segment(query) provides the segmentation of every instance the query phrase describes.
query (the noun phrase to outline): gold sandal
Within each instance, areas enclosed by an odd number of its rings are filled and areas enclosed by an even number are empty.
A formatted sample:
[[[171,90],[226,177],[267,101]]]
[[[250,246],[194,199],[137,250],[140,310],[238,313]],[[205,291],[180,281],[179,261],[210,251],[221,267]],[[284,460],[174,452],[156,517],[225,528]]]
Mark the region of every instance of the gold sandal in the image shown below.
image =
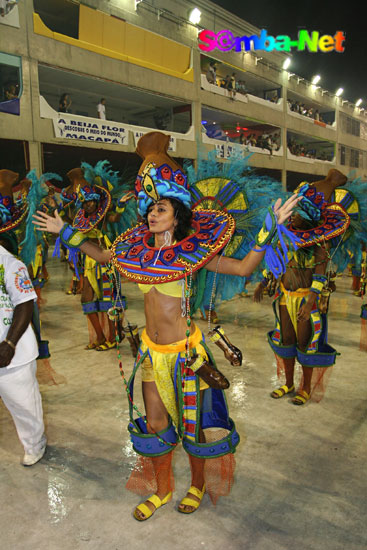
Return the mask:
[[[169,492],[164,499],[161,500],[158,495],[154,494],[145,501],[146,502],[140,504],[136,507],[133,515],[136,520],[140,521],[144,521],[150,518],[156,511],[156,510],[170,501],[172,497],[172,492]],[[149,501],[156,509],[152,510],[144,503]],[[137,510],[144,514],[144,518],[137,516]]]
[[[96,347],[95,348],[96,351],[107,351],[109,350],[117,347],[117,343],[116,341],[112,342],[108,341],[105,341],[103,344],[99,345]]]
[[[97,342],[93,342],[89,344],[83,349],[88,350],[93,350],[100,346],[104,344],[104,342],[102,343]]]
[[[277,399],[278,399],[289,393],[293,392],[295,388],[294,384],[289,387],[286,385],[281,386],[281,387],[276,389],[270,394],[272,398]]]
[[[197,488],[195,486],[191,486],[189,490],[188,489],[188,494],[191,494],[195,496],[200,500],[198,501],[197,501],[189,497],[186,497],[181,500],[180,505],[189,506],[193,508],[193,510],[188,511],[178,508],[178,511],[182,513],[189,514],[190,514],[196,511],[200,505],[205,492],[205,483],[201,491]]]
[[[299,390],[297,393],[297,394],[292,401],[293,404],[300,406],[300,405],[304,405],[310,398],[310,394],[309,394],[304,390]]]

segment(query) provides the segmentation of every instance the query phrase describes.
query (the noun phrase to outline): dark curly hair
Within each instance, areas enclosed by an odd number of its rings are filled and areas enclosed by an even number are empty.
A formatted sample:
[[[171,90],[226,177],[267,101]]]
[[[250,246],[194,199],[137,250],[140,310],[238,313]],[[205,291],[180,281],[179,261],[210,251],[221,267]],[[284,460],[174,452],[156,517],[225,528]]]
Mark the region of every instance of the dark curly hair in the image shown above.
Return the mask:
[[[174,230],[174,239],[178,242],[182,240],[188,236],[190,231],[192,218],[192,211],[187,207],[180,201],[176,199],[167,197],[165,200],[169,201],[173,208],[174,212],[174,216],[177,221],[177,224]],[[145,222],[148,223],[147,218],[150,209],[149,207],[147,213],[144,217]]]
[[[178,242],[182,240],[188,236],[191,227],[192,215],[192,211],[180,201],[176,200],[178,199],[171,198],[166,199],[170,202],[174,210],[174,216],[177,221],[177,225],[174,231],[174,239]]]

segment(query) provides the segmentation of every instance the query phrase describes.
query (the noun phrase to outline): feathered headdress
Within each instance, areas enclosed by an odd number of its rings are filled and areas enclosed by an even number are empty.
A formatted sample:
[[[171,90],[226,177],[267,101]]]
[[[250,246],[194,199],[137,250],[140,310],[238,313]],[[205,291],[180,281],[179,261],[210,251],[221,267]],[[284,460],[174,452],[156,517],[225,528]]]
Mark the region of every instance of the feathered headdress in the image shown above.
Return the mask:
[[[27,195],[28,211],[26,223],[25,237],[20,246],[21,251],[20,253],[22,260],[26,265],[30,265],[34,261],[36,254],[37,246],[43,242],[42,233],[36,230],[33,221],[33,216],[36,212],[38,210],[42,208],[42,202],[48,194],[49,189],[46,182],[52,180],[62,181],[62,177],[55,173],[45,173],[38,178],[35,170],[31,170],[26,176],[23,185],[26,189],[30,183],[29,190]]]

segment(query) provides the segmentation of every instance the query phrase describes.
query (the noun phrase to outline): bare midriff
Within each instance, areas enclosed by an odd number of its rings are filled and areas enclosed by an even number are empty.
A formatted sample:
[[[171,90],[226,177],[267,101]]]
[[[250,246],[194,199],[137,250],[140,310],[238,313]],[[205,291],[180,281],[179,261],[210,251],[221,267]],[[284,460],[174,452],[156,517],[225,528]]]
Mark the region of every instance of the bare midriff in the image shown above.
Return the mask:
[[[306,268],[300,269],[296,261],[293,259],[288,263],[287,270],[282,277],[282,282],[286,290],[296,291],[299,288],[307,288],[311,287],[312,283],[312,278],[314,269],[310,268]],[[288,269],[293,267],[297,269]]]
[[[181,298],[165,295],[152,288],[148,293],[144,294],[144,301],[146,321],[146,331],[149,338],[157,344],[166,345],[186,339],[186,330],[188,329],[186,317],[182,317]],[[190,335],[195,331],[195,325],[191,322],[190,331]]]

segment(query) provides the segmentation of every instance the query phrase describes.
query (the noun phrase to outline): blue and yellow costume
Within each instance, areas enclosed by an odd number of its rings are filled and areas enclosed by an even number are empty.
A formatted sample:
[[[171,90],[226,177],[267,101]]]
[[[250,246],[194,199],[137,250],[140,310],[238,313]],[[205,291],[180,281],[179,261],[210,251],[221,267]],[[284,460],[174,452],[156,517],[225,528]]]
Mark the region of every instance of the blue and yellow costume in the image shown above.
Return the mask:
[[[346,178],[336,171],[336,183],[333,181],[333,171],[323,180],[314,184],[303,183],[295,190],[302,198],[297,207],[298,214],[310,223],[306,226],[302,224],[294,225],[292,221],[287,228],[294,233],[298,250],[288,253],[288,260],[293,260],[290,265],[288,279],[292,281],[292,270],[294,275],[295,284],[299,284],[304,279],[299,275],[304,271],[311,272],[312,281],[307,288],[286,289],[281,279],[273,303],[275,318],[275,329],[269,332],[268,337],[269,344],[277,357],[278,376],[284,367],[288,380],[293,379],[294,362],[296,358],[303,367],[304,381],[307,377],[307,392],[303,381],[293,402],[297,405],[303,404],[313,395],[316,400],[320,400],[319,390],[324,391],[323,382],[326,369],[334,364],[337,353],[335,349],[328,344],[327,318],[328,300],[330,294],[329,277],[325,273],[330,257],[325,243],[329,241],[329,247],[338,246],[350,224],[350,218],[342,206],[336,203],[331,204],[325,199],[324,190],[328,192],[328,186],[345,184]],[[308,328],[304,327],[305,333],[302,337],[302,350],[300,343],[300,328],[298,316],[301,309],[312,298],[309,314]],[[291,328],[286,335],[282,331],[286,326],[281,321],[281,306],[285,306],[295,335],[295,341],[291,344],[283,343],[293,340]],[[279,398],[291,391],[294,386],[286,385],[274,391],[272,397]],[[321,255],[321,268],[317,270],[317,246],[324,251]],[[319,184],[324,191],[317,190]],[[313,368],[312,373],[306,368]]]
[[[154,464],[165,455],[167,459],[164,469],[169,477],[171,469],[170,461],[171,453],[180,438],[191,459],[205,459],[205,486],[214,503],[220,495],[228,494],[233,482],[234,464],[234,453],[240,439],[230,415],[223,390],[210,387],[196,373],[206,360],[214,370],[215,364],[201,331],[191,324],[189,302],[190,290],[194,290],[192,300],[199,301],[200,293],[196,286],[203,272],[199,272],[190,289],[192,274],[199,271],[227,245],[235,232],[235,220],[229,211],[218,203],[215,208],[205,208],[205,202],[196,205],[192,210],[191,228],[185,238],[166,247],[158,248],[148,243],[151,236],[147,224],[143,221],[119,235],[112,246],[112,263],[119,274],[138,284],[145,294],[153,288],[160,293],[176,298],[183,298],[187,320],[186,338],[166,345],[155,344],[144,330],[132,375],[128,382],[130,417],[129,429],[134,449],[142,458],[127,484],[128,488],[142,494],[157,490],[153,479],[156,474]],[[189,189],[187,178],[183,171],[167,153],[170,137],[159,132],[149,132],[139,140],[137,151],[144,160],[135,185],[139,214],[145,218],[150,205],[166,198],[175,199],[190,208],[194,201]],[[152,432],[147,425],[147,419],[143,417],[134,418],[134,380],[140,366],[144,382],[155,382],[160,397],[169,415],[169,425],[159,433]],[[276,231],[281,231],[271,210],[264,229],[257,235],[256,244],[265,249],[272,240]],[[77,246],[82,244],[84,236],[80,236],[79,242],[73,242],[75,229],[65,225],[60,234],[62,241]],[[237,188],[227,177],[225,183],[235,211]],[[151,501],[157,507],[165,503],[154,494]],[[203,496],[204,489],[191,487],[189,492]],[[150,517],[151,513],[146,505],[141,505],[145,518]],[[204,188],[215,181],[214,177],[201,182]],[[197,508],[198,503],[191,503],[187,506]]]
[[[82,300],[82,311],[88,317],[94,330],[99,333],[102,329],[97,313],[105,313],[112,307],[114,298],[111,293],[110,272],[107,266],[98,264],[94,259],[85,254],[80,254],[74,247],[86,240],[97,241],[102,248],[109,250],[111,243],[105,228],[107,224],[106,216],[111,212],[111,205],[119,216],[124,212],[124,205],[114,204],[111,195],[114,185],[110,182],[109,177],[117,187],[118,179],[116,173],[111,172],[105,162],[99,162],[94,168],[86,163],[82,163],[82,168],[73,170],[69,173],[78,183],[74,193],[65,193],[65,201],[69,208],[73,202],[78,209],[74,218],[72,226],[74,230],[70,239],[66,239],[65,245],[68,250],[69,261],[74,264],[77,278],[80,270],[93,291],[93,299],[89,301]],[[89,201],[96,201],[96,210],[88,216],[83,208],[83,204]],[[92,349],[96,348],[95,337],[91,336],[91,341],[87,349]],[[125,298],[121,296],[118,306],[126,309]],[[108,349],[115,346],[107,338]],[[100,347],[104,350],[103,343]]]

